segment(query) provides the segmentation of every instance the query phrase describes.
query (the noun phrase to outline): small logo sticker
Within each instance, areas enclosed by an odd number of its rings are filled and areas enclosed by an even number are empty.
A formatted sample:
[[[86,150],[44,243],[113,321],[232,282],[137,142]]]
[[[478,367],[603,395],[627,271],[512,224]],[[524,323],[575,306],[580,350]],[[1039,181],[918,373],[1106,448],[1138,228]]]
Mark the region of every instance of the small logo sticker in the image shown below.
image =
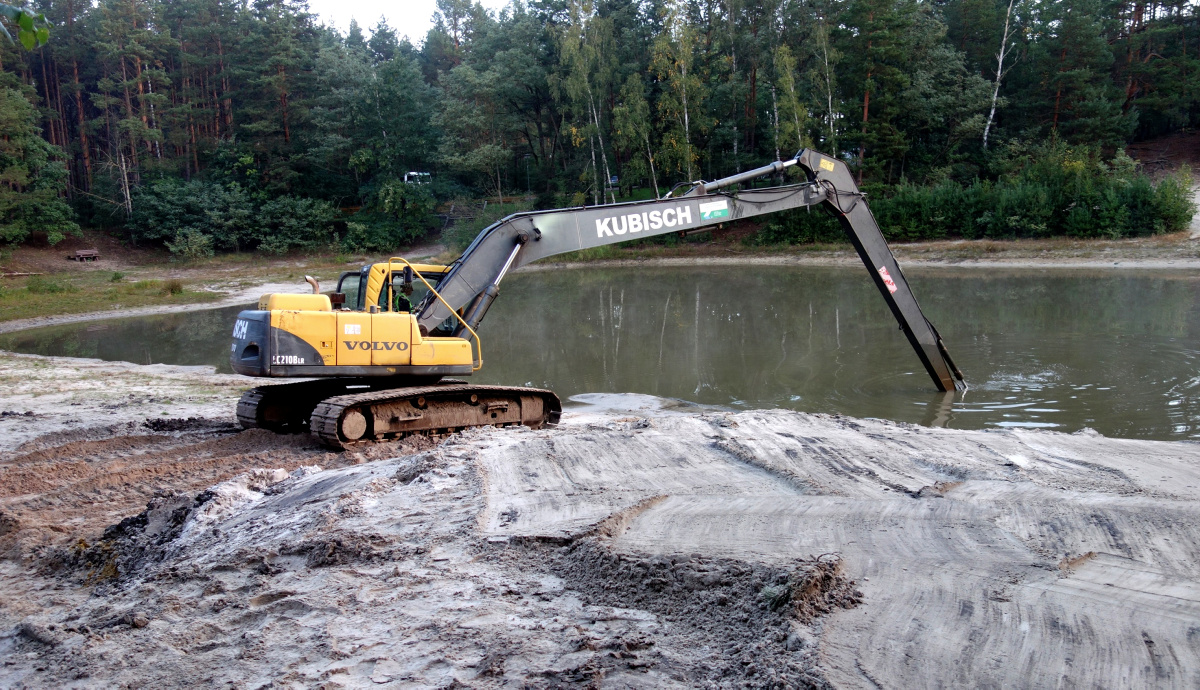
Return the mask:
[[[898,289],[886,267],[880,267],[878,271],[890,293],[895,293]]]
[[[726,200],[720,200],[700,204],[700,210],[701,220],[711,220],[729,217],[730,213]]]
[[[345,324],[344,329],[344,335],[361,335],[361,324]]]

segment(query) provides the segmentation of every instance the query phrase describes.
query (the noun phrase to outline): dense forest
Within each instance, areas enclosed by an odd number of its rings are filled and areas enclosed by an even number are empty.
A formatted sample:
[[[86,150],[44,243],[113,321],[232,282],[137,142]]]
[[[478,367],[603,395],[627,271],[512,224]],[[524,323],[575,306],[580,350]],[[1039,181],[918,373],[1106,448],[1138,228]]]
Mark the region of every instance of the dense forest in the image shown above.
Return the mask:
[[[0,42],[0,170],[0,241],[19,242],[39,231],[54,240],[82,225],[110,228],[139,244],[160,243],[185,256],[255,248],[275,252],[340,244],[350,249],[388,251],[429,232],[435,206],[450,199],[520,197],[528,208],[588,204],[661,194],[679,181],[721,177],[814,147],[849,162],[892,238],[1069,235],[1119,236],[1177,230],[1192,216],[1186,180],[1179,176],[1154,184],[1122,150],[1127,143],[1191,128],[1200,117],[1200,16],[1195,2],[1124,0],[519,0],[495,14],[468,0],[439,0],[434,28],[415,46],[383,22],[343,34],[321,24],[302,2],[267,0],[32,0],[52,23],[49,44],[28,50],[18,42]],[[799,214],[771,222],[758,233],[761,241],[799,241],[830,231],[816,215]],[[432,184],[404,183],[409,171],[432,172]]]

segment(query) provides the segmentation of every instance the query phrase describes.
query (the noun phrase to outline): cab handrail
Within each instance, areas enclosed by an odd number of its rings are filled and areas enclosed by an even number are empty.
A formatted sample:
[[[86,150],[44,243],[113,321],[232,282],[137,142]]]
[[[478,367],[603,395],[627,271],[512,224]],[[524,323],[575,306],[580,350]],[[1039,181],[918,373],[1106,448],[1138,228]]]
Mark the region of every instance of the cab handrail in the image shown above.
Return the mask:
[[[469,326],[460,314],[449,305],[436,290],[415,268],[408,260],[401,257],[389,257],[388,262],[388,272],[389,278],[387,282],[389,308],[393,303],[393,282],[395,273],[392,268],[393,262],[399,262],[410,268],[412,272],[451,313],[474,338],[478,354],[478,358],[473,358],[472,371],[478,371],[482,366],[482,350],[481,341],[476,331]]]

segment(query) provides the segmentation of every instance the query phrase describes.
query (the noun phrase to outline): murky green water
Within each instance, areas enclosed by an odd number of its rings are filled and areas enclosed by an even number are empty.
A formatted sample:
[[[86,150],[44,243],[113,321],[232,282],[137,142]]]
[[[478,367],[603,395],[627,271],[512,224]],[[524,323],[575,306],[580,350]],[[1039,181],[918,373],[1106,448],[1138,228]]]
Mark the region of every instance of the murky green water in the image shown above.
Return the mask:
[[[910,269],[907,274],[930,320],[938,326],[971,387],[965,394],[937,394],[862,268],[746,267],[579,269],[518,274],[508,278],[482,329],[484,369],[474,377],[478,382],[533,385],[555,389],[563,398],[585,392],[637,392],[735,408],[779,407],[963,428],[1022,426],[1074,431],[1086,425],[1110,436],[1164,439],[1200,439],[1200,274],[1175,272]],[[0,336],[0,349],[147,363],[212,364],[226,372],[230,329],[238,308],[57,327]]]

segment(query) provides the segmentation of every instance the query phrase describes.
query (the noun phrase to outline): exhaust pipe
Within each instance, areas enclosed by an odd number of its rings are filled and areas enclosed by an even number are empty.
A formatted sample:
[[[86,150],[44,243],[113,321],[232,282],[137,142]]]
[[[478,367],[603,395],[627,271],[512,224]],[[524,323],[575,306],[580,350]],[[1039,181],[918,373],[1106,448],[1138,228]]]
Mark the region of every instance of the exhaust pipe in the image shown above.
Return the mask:
[[[320,294],[318,281],[313,277],[305,274],[305,281],[312,286],[312,294]]]

